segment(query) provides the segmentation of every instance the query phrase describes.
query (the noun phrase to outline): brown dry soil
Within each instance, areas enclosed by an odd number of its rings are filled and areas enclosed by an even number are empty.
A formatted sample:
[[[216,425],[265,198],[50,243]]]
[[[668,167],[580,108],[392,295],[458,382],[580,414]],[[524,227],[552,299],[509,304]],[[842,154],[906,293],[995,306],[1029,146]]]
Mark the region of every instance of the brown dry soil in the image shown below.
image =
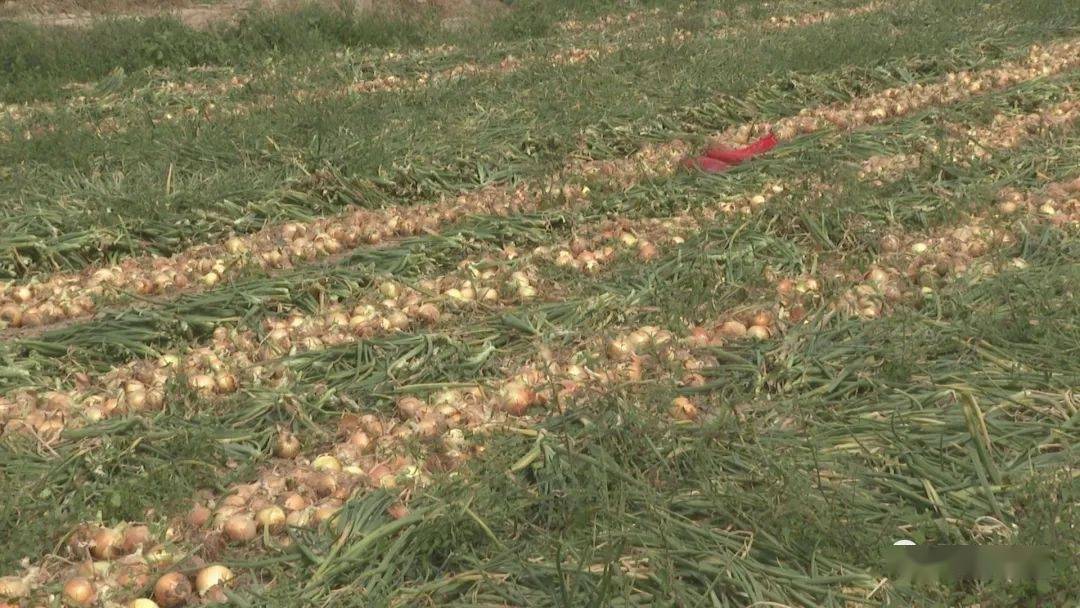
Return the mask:
[[[288,11],[302,3],[298,0],[31,0],[0,0],[0,20],[18,20],[44,25],[69,26],[84,26],[104,17],[144,17],[167,14],[172,15],[190,27],[205,28],[215,23],[233,21],[247,10],[276,11]],[[358,11],[367,12],[376,10],[404,13],[436,9],[444,20],[449,23],[481,16],[490,16],[493,12],[507,10],[507,6],[499,0],[346,0],[352,2]],[[338,0],[318,0],[333,6],[342,6]]]

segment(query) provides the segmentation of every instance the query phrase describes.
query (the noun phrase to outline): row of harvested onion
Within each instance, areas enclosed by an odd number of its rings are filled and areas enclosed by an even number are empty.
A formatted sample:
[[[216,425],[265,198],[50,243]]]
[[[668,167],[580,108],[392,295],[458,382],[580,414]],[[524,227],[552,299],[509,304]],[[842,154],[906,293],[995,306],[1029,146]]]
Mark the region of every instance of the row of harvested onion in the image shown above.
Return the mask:
[[[292,222],[268,228],[244,237],[233,237],[221,244],[198,246],[171,257],[142,257],[125,259],[119,265],[73,274],[54,274],[40,281],[0,285],[0,321],[12,327],[29,327],[91,314],[96,308],[94,299],[129,292],[141,295],[169,294],[197,285],[210,288],[250,267],[275,269],[304,264],[364,245],[377,245],[389,238],[415,235],[434,230],[446,223],[474,214],[506,215],[535,208],[538,195],[521,188],[511,192],[489,188],[427,206],[397,207],[379,211],[359,210],[307,223]]]
[[[377,212],[357,211],[333,218],[269,227],[252,235],[234,237],[222,244],[198,246],[169,258],[146,257],[124,260],[120,265],[76,274],[55,274],[24,284],[0,284],[0,322],[12,326],[34,326],[91,314],[96,310],[95,298],[109,297],[112,293],[167,294],[197,285],[212,287],[244,267],[281,268],[326,257],[360,245],[378,243],[389,237],[417,234],[469,214],[523,211],[535,208],[539,198],[534,188],[522,187],[514,189],[490,188],[425,207],[409,209],[395,208]],[[807,110],[795,117],[780,120],[775,127],[782,136],[813,132],[830,125],[851,128],[893,117],[936,103],[954,102],[986,89],[1001,88],[1073,67],[1080,62],[1079,44],[1068,41],[1050,45],[1047,50],[1033,46],[1027,59],[976,72],[952,74],[932,85],[912,84],[857,98],[847,103]],[[588,190],[571,184],[577,178],[603,177],[627,186],[647,176],[665,175],[675,171],[688,148],[684,142],[678,142],[644,147],[628,159],[609,161],[571,162],[561,183],[545,189],[561,191],[570,202],[580,201]],[[764,125],[749,124],[727,131],[719,137],[735,144],[764,129]]]
[[[299,437],[282,428],[272,446],[276,459],[260,473],[258,482],[234,485],[228,494],[217,500],[205,496],[182,518],[163,526],[158,539],[146,525],[123,523],[113,527],[87,526],[75,531],[67,545],[76,566],[61,575],[63,600],[70,605],[87,606],[104,599],[112,601],[151,582],[154,569],[167,569],[154,584],[153,599],[135,599],[130,608],[179,607],[198,597],[221,599],[221,586],[235,578],[231,569],[194,559],[194,579],[171,567],[181,543],[202,545],[202,554],[212,558],[224,545],[248,545],[260,539],[269,547],[284,547],[291,541],[283,533],[286,527],[332,526],[344,501],[369,488],[397,489],[405,500],[412,485],[426,483],[434,473],[455,468],[465,459],[484,450],[471,438],[507,424],[550,402],[555,390],[564,398],[590,387],[642,379],[643,369],[666,375],[674,362],[687,371],[701,369],[706,363],[666,330],[644,327],[576,352],[555,353],[542,348],[539,359],[520,366],[492,385],[440,390],[424,400],[409,395],[398,398],[394,418],[371,415],[345,415],[338,424],[338,442],[312,459],[303,457]],[[32,595],[41,582],[32,575],[0,578],[0,597],[19,599]],[[672,417],[679,420],[695,420],[700,412],[688,398],[677,398],[670,407]],[[390,516],[401,517],[408,511],[403,501],[392,506]],[[615,353],[612,344],[627,344]]]
[[[924,234],[893,233],[884,235],[879,242],[881,257],[860,276],[838,276],[839,280],[858,281],[833,304],[840,312],[871,318],[884,314],[889,306],[902,302],[915,302],[933,294],[943,281],[963,274],[972,281],[994,274],[998,270],[992,261],[986,259],[988,255],[1016,242],[1015,229],[1006,222],[1024,212],[1037,222],[1047,222],[1058,226],[1080,224],[1080,177],[1070,180],[1048,184],[1037,190],[1020,192],[1010,188],[999,193],[996,207],[972,218],[962,225]],[[1015,267],[1024,267],[1028,263],[1020,257],[1004,262]]]
[[[63,430],[125,412],[160,409],[164,404],[166,384],[183,376],[191,389],[207,396],[232,394],[242,386],[277,385],[289,381],[286,373],[272,362],[286,354],[320,349],[378,335],[437,323],[448,313],[472,309],[475,304],[503,306],[537,298],[536,263],[550,257],[560,265],[561,254],[576,255],[575,267],[589,272],[612,260],[616,251],[626,251],[647,262],[658,255],[658,249],[649,238],[654,235],[661,245],[683,241],[677,232],[694,226],[688,219],[669,221],[647,219],[634,221],[614,220],[583,227],[576,237],[552,247],[538,247],[522,256],[513,245],[504,247],[499,257],[463,262],[455,272],[419,281],[415,288],[390,280],[382,281],[377,289],[347,303],[332,304],[313,316],[296,313],[283,317],[265,319],[261,334],[218,326],[209,345],[193,349],[184,355],[169,352],[156,359],[132,361],[98,377],[75,373],[75,390],[23,388],[0,400],[0,422],[6,422],[5,431],[29,431],[48,443]]]
[[[590,386],[602,387],[619,382],[641,382],[646,371],[679,369],[678,382],[693,386],[705,382],[697,371],[709,365],[709,354],[694,353],[693,347],[716,346],[731,340],[750,338],[763,339],[781,332],[787,324],[802,321],[805,298],[819,299],[819,283],[814,277],[776,280],[777,305],[736,311],[714,322],[691,327],[685,340],[659,328],[643,327],[605,341],[602,354],[598,344],[574,353],[555,354],[542,348],[540,360],[521,367],[492,388],[449,389],[433,394],[426,402],[411,396],[398,399],[396,420],[369,415],[344,417],[338,431],[344,440],[313,460],[299,458],[300,440],[286,430],[280,433],[273,450],[284,462],[293,459],[294,468],[273,467],[265,471],[259,483],[235,486],[233,493],[218,502],[215,510],[199,505],[186,517],[186,526],[198,532],[211,523],[211,534],[229,543],[242,544],[279,534],[285,526],[332,525],[340,505],[360,487],[395,488],[425,482],[431,472],[453,467],[483,447],[472,443],[467,434],[485,433],[506,423],[506,416],[526,416],[532,408],[550,403],[556,391],[560,402]],[[898,274],[896,262],[910,259],[910,268],[922,268],[931,255],[963,256],[969,261],[986,254],[990,246],[1009,243],[1008,235],[978,226],[978,221],[943,233],[903,238],[886,234],[880,245],[894,266],[880,263],[865,275],[879,295]],[[148,532],[146,527],[134,525],[116,529],[96,529],[86,546],[93,558],[110,559],[146,545]],[[1080,180],[1071,180],[1030,193],[1003,192],[1001,201],[1036,213],[1048,198],[1068,200],[1075,210]],[[154,595],[161,605],[180,606],[190,595],[190,582],[174,571],[162,577],[156,587],[169,591]],[[699,406],[687,397],[673,399],[668,414],[675,420],[696,420],[701,414]],[[97,590],[89,579],[70,578],[64,588],[76,598],[96,597]],[[231,572],[211,566],[198,589],[209,590],[233,577]],[[396,450],[416,438],[430,449],[419,464]],[[394,515],[401,516],[408,509],[401,503],[394,506]],[[9,578],[3,580],[17,587],[24,580]]]
[[[946,142],[935,140],[927,143],[926,151],[937,152],[944,148],[948,149],[954,162],[964,163],[972,159],[985,159],[998,152],[1015,148],[1039,134],[1048,131],[1052,132],[1071,128],[1080,118],[1080,102],[1066,100],[1026,114],[1011,115],[997,112],[988,125],[970,128],[956,124],[948,124],[944,129],[951,134]],[[876,155],[860,164],[859,176],[863,179],[871,180],[877,185],[893,182],[919,166],[923,156],[919,153],[889,155]]]

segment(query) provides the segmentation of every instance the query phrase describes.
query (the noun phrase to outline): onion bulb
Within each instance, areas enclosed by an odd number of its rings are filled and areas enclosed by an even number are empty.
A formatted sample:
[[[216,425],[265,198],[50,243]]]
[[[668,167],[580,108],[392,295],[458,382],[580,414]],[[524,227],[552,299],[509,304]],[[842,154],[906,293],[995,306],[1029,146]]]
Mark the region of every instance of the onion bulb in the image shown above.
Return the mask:
[[[122,541],[122,535],[118,532],[110,528],[105,527],[97,530],[94,534],[90,544],[90,553],[94,558],[107,560],[115,558],[119,555]]]
[[[158,604],[152,600],[144,598],[138,598],[131,601],[127,606],[127,608],[160,608]]]
[[[499,395],[499,402],[502,410],[512,415],[519,416],[524,414],[536,402],[536,394],[530,388],[519,382],[509,382],[501,388]]]
[[[294,458],[299,454],[301,446],[299,441],[290,431],[281,430],[275,440],[274,451],[275,456],[282,458],[290,459]]]
[[[228,518],[225,522],[223,528],[225,534],[228,539],[234,542],[248,542],[255,538],[257,534],[256,522],[248,516],[243,514],[236,514]]]
[[[751,325],[754,326],[768,327],[772,325],[773,321],[773,315],[767,311],[760,311],[753,317]]]
[[[747,333],[747,329],[745,325],[738,321],[732,320],[723,323],[719,329],[719,333],[726,338],[743,338]]]
[[[196,528],[201,528],[208,522],[212,514],[209,508],[202,505],[195,505],[188,514],[186,520],[189,525]]]
[[[626,339],[632,349],[637,350],[649,346],[652,340],[652,336],[645,331],[639,329],[629,334]]]
[[[88,606],[94,602],[96,594],[94,587],[87,578],[77,577],[66,582],[63,587],[63,597],[66,604],[72,606]]]
[[[759,340],[767,339],[770,335],[770,331],[767,327],[759,325],[752,325],[747,331],[747,336],[754,339]]]
[[[694,420],[698,418],[699,412],[698,407],[686,397],[681,396],[673,399],[670,411],[672,418],[679,420]]]
[[[392,488],[397,485],[395,476],[385,464],[377,464],[368,471],[369,478],[375,487]]]
[[[619,361],[625,361],[633,355],[633,347],[628,341],[620,338],[609,341],[607,348],[607,354],[612,360]]]
[[[337,472],[342,470],[342,464],[337,458],[330,454],[324,454],[317,457],[312,463],[313,468],[318,471],[328,471]]]
[[[283,509],[277,506],[268,506],[258,511],[256,515],[257,522],[260,528],[274,532],[278,531],[285,525],[286,515]]]
[[[150,529],[144,525],[128,526],[124,531],[123,535],[122,548],[125,553],[132,553],[141,548],[148,545],[151,539]]]
[[[336,478],[330,473],[324,473],[322,474],[315,474],[308,479],[308,485],[318,496],[326,496],[334,493],[338,488],[338,484]]]
[[[403,418],[415,418],[419,416],[424,404],[420,399],[412,396],[407,396],[400,398],[397,402],[397,407]]]
[[[309,506],[308,501],[300,494],[295,492],[287,495],[283,503],[286,509],[290,511],[299,511]]]
[[[200,596],[206,595],[211,589],[228,581],[235,577],[233,573],[228,567],[220,565],[211,565],[200,570],[196,576],[195,583],[195,588]]]
[[[364,430],[357,430],[350,435],[349,440],[349,444],[356,448],[361,453],[367,453],[374,447],[374,443],[369,435]]]
[[[29,587],[21,578],[13,576],[0,577],[0,597],[14,599],[24,597],[29,594]]]
[[[170,572],[160,577],[155,584],[153,593],[154,599],[162,608],[176,608],[185,604],[192,593],[192,586],[186,577],[181,572]]]
[[[214,377],[208,374],[197,374],[188,378],[188,383],[191,388],[198,391],[207,392],[215,391],[216,385]]]

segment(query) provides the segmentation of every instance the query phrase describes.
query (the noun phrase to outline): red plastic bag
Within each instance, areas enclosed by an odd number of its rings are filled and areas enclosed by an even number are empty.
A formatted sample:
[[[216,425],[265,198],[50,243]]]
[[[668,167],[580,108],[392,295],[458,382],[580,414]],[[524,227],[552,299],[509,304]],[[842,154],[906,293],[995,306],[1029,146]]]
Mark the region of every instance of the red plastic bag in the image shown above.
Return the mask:
[[[720,146],[714,146],[709,148],[706,152],[706,156],[729,165],[736,165],[768,151],[774,148],[778,143],[777,137],[771,131],[767,134],[756,141],[742,148],[732,149]]]

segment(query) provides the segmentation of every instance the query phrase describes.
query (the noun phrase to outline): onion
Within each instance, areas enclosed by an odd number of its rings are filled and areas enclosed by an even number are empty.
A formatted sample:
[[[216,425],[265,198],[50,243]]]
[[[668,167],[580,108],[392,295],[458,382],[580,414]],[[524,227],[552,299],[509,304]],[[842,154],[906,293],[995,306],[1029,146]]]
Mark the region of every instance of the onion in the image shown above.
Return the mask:
[[[214,382],[216,391],[220,393],[233,393],[237,388],[237,381],[234,375],[226,372],[220,372],[214,375]]]
[[[284,526],[286,518],[285,512],[279,506],[269,506],[257,511],[256,518],[259,528],[273,532],[277,532]]]
[[[772,314],[767,311],[760,311],[753,317],[751,325],[754,326],[768,327],[772,325],[774,320]]]
[[[424,406],[423,402],[418,398],[411,396],[401,397],[397,402],[397,407],[403,418],[417,418],[421,412]]]
[[[754,339],[760,340],[767,339],[770,335],[770,331],[766,326],[754,325],[747,330],[747,336]]]
[[[209,508],[202,505],[195,505],[188,514],[186,520],[189,525],[196,528],[200,528],[206,525],[212,514]]]
[[[127,606],[127,608],[160,608],[158,604],[152,600],[144,598],[138,598],[131,601]]]
[[[313,468],[318,471],[330,471],[337,472],[342,470],[342,465],[337,458],[330,454],[324,454],[317,457],[312,464]]]
[[[285,497],[283,504],[286,509],[290,511],[299,511],[309,506],[309,502],[300,494],[294,492]]]
[[[94,587],[87,578],[77,577],[66,582],[63,587],[63,597],[66,604],[74,606],[88,606],[94,602],[96,594]]]
[[[225,534],[228,539],[236,543],[248,542],[254,539],[257,535],[257,528],[256,523],[252,518],[245,514],[236,514],[228,518],[225,522],[223,528]]]
[[[341,506],[336,504],[325,504],[316,507],[314,511],[313,517],[316,523],[324,523],[330,520],[341,510]]]
[[[791,279],[785,278],[777,282],[776,288],[779,295],[784,298],[789,297],[795,292],[795,283]]]
[[[385,464],[377,464],[368,471],[368,475],[372,483],[376,487],[387,488],[387,489],[395,487],[397,483],[395,476]]]
[[[148,545],[151,540],[151,536],[149,528],[144,525],[128,526],[124,531],[122,547],[125,553],[132,553],[141,548]]]
[[[502,410],[512,415],[519,416],[524,414],[536,401],[536,394],[530,388],[519,382],[509,382],[501,388],[499,395],[499,404]]]
[[[328,473],[312,475],[308,480],[309,487],[319,496],[326,496],[334,493],[338,488],[337,480],[332,474]]]
[[[90,553],[95,558],[109,560],[119,555],[122,541],[122,535],[118,532],[110,528],[101,528],[94,533],[90,545]]]
[[[699,326],[695,326],[690,330],[689,341],[693,344],[699,346],[707,346],[712,340],[712,339],[708,331]]]
[[[419,420],[416,425],[417,432],[420,437],[427,440],[431,440],[439,436],[441,429],[440,421],[436,415],[426,415]]]
[[[290,512],[286,519],[286,524],[291,527],[304,528],[310,524],[312,512],[311,508],[304,508],[306,509]]]
[[[673,418],[677,420],[694,420],[698,418],[699,414],[698,408],[686,397],[681,396],[673,399],[670,413]]]
[[[228,568],[222,565],[211,565],[200,570],[196,576],[195,583],[195,589],[201,597],[213,588],[226,582],[234,578],[233,572]]]
[[[227,240],[225,244],[226,250],[231,254],[235,255],[246,251],[246,246],[243,240],[236,237],[232,237]]]
[[[652,342],[652,336],[644,330],[639,329],[629,334],[626,339],[632,349],[636,351],[639,349],[646,347]]]
[[[281,430],[276,439],[274,447],[274,453],[277,457],[289,459],[295,458],[299,454],[301,447],[299,440],[290,432],[285,430]]]
[[[374,447],[374,443],[366,432],[358,430],[351,434],[348,441],[350,445],[356,448],[361,454],[369,452]]]
[[[360,417],[359,421],[361,426],[370,436],[379,437],[386,431],[381,420],[376,416],[372,414],[365,414]]]
[[[888,273],[882,269],[876,266],[871,268],[867,275],[867,277],[874,283],[878,285],[883,285],[888,281],[889,277]]]
[[[626,340],[619,338],[608,342],[606,353],[610,359],[617,361],[624,361],[630,358],[633,354],[633,348],[630,343]]]
[[[15,599],[24,597],[29,594],[29,587],[21,578],[13,576],[0,577],[0,597]]]
[[[747,333],[747,328],[743,323],[734,320],[730,320],[723,323],[719,328],[719,332],[723,337],[733,339],[745,337]]]
[[[895,252],[899,250],[900,246],[899,239],[893,235],[884,235],[880,241],[880,247],[883,252]]]
[[[17,327],[21,326],[23,317],[22,309],[17,304],[7,304],[0,308],[0,319],[7,321],[10,326]]]
[[[176,608],[185,604],[192,593],[192,587],[187,578],[181,572],[170,572],[160,577],[155,584],[153,593],[154,599],[162,608]]]
[[[188,383],[191,388],[198,391],[209,392],[215,389],[216,385],[214,377],[208,374],[197,374],[188,378]]]

